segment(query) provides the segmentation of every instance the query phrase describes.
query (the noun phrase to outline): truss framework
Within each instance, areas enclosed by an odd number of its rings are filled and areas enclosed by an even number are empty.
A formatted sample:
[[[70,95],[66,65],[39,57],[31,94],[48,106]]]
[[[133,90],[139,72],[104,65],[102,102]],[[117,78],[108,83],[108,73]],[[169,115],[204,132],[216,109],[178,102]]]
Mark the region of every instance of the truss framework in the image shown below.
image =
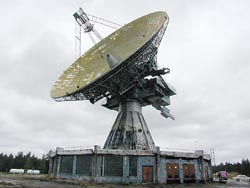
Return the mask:
[[[141,48],[137,51],[130,57],[122,63],[113,69],[108,73],[99,79],[95,80],[94,82],[83,88],[73,93],[63,97],[55,98],[56,101],[67,101],[86,100],[90,100],[90,102],[94,103],[101,99],[105,97],[108,98],[118,95],[122,95],[130,89],[134,87],[140,80],[149,75],[151,70],[157,69],[157,50],[166,29],[168,23],[166,22],[159,31]]]

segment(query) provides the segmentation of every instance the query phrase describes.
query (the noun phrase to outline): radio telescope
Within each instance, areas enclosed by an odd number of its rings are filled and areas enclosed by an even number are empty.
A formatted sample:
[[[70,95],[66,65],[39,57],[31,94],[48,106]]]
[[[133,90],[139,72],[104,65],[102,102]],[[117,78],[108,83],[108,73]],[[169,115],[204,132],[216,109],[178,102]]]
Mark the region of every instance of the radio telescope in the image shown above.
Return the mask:
[[[152,105],[155,109],[159,110],[164,117],[174,119],[166,105],[170,105],[170,96],[177,94],[175,89],[162,78],[163,75],[171,71],[167,68],[159,69],[157,63],[157,53],[159,45],[169,22],[169,18],[165,12],[156,12],[149,14],[137,19],[122,27],[103,39],[100,34],[96,31],[87,14],[81,8],[73,15],[77,23],[93,40],[93,35],[102,40],[82,55],[61,75],[52,88],[50,95],[56,101],[66,101],[89,100],[92,104],[104,98],[106,102],[103,106],[109,109],[118,111],[117,117],[105,143],[104,149],[141,150],[155,151],[155,145],[142,113],[142,107]]]

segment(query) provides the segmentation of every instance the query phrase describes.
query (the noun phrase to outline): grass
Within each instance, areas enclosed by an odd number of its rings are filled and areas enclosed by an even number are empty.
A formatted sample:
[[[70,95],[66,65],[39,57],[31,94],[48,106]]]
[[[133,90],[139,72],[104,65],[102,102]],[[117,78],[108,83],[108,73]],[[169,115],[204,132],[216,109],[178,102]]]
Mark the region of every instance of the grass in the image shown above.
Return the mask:
[[[231,172],[229,173],[228,174],[228,179],[231,179],[239,174],[240,173],[235,172]]]

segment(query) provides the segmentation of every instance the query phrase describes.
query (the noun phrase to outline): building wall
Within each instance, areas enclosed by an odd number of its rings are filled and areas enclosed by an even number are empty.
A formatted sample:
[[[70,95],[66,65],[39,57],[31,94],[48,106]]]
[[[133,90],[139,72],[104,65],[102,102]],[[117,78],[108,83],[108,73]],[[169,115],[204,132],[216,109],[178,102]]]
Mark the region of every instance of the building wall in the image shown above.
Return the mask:
[[[205,160],[202,158],[195,158],[197,159],[164,156],[158,155],[160,154],[146,156],[136,155],[125,155],[97,154],[92,154],[56,155],[51,158],[50,171],[50,176],[58,178],[75,179],[79,180],[103,183],[106,182],[121,183],[119,182],[128,183],[141,183],[145,180],[145,176],[151,177],[151,174],[144,170],[148,168],[152,170],[152,182],[161,184],[170,183],[171,181],[166,177],[168,176],[167,171],[166,164],[171,163],[178,164],[179,172],[179,178],[177,182],[182,183],[190,181],[206,181],[212,178],[211,165],[211,160]],[[186,170],[185,172],[184,165],[186,168],[189,164],[194,167],[194,179],[190,178],[185,178],[183,174],[189,172]]]

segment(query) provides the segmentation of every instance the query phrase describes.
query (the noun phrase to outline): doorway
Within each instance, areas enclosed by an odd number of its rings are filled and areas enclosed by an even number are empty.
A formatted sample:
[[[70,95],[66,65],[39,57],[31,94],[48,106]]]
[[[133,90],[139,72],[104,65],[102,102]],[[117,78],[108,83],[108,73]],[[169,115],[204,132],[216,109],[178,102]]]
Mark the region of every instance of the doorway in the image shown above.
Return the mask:
[[[142,182],[145,183],[152,183],[153,181],[153,166],[142,166]]]

